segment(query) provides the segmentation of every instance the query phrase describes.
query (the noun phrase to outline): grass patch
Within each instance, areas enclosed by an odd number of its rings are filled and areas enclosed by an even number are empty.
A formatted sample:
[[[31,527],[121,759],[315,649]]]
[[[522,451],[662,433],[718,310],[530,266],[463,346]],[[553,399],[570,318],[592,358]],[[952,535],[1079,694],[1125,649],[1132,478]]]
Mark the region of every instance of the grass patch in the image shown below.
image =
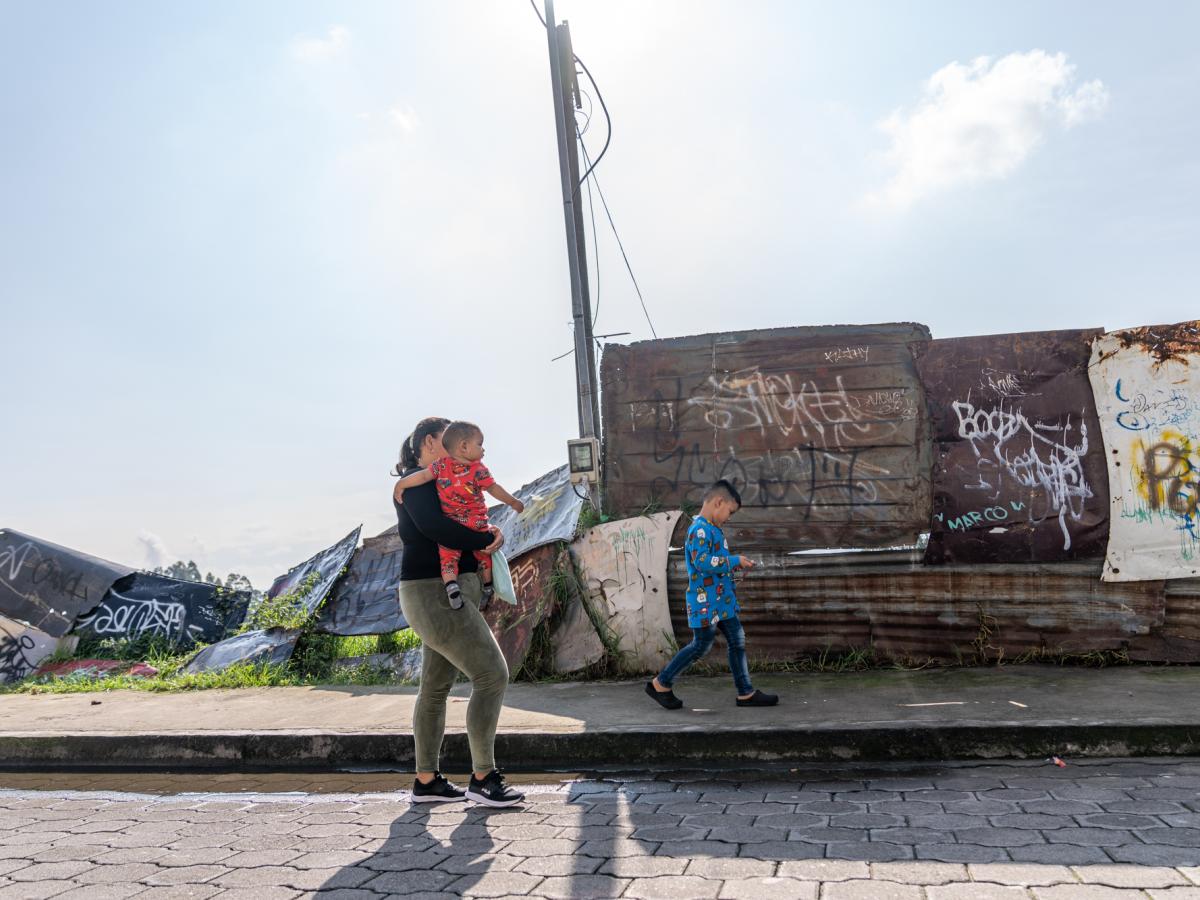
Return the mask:
[[[245,620],[239,629],[239,633],[275,628],[292,629],[304,627],[313,615],[307,607],[307,597],[321,580],[320,572],[312,572],[293,590],[273,597],[265,596],[251,608]]]
[[[338,659],[382,653],[400,653],[420,647],[420,640],[411,628],[385,635],[335,636],[310,631],[303,633],[289,662],[281,665],[238,664],[219,672],[189,674],[182,670],[199,648],[180,654],[163,641],[145,640],[83,640],[73,655],[57,657],[53,661],[73,659],[111,659],[146,663],[158,669],[158,674],[147,678],[122,675],[91,676],[78,672],[63,677],[43,676],[0,686],[0,693],[44,694],[53,693],[85,693],[115,690],[133,690],[153,692],[189,691],[209,689],[315,685],[326,684],[387,685],[404,684],[391,669],[364,664],[353,666],[337,665]]]

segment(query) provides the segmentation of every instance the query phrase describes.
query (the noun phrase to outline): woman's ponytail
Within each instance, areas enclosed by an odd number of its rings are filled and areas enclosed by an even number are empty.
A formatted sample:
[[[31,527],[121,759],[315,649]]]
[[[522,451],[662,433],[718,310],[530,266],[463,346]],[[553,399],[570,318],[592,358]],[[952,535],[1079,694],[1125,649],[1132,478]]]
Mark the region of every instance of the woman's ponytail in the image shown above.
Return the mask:
[[[417,458],[412,447],[412,436],[406,437],[402,444],[399,455],[399,459],[392,474],[399,476],[405,471],[418,465]]]
[[[394,475],[401,475],[406,471],[420,466],[419,457],[420,448],[429,435],[440,435],[451,420],[439,417],[428,417],[419,422],[411,435],[404,440],[399,453],[399,460],[394,471]]]

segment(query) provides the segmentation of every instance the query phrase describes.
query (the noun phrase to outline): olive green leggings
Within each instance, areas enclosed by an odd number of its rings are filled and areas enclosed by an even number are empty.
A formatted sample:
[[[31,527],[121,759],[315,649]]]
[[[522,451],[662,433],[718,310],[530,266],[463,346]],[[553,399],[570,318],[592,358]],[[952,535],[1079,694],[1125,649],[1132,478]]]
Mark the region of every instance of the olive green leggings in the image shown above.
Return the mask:
[[[509,676],[506,660],[478,607],[481,596],[481,584],[477,574],[465,573],[458,578],[465,603],[459,610],[451,609],[443,582],[436,578],[400,582],[398,593],[404,617],[423,642],[422,673],[413,724],[417,772],[437,772],[445,726],[447,696],[460,670],[471,680],[472,691],[466,714],[466,724],[474,771],[485,772],[495,769],[494,740]]]

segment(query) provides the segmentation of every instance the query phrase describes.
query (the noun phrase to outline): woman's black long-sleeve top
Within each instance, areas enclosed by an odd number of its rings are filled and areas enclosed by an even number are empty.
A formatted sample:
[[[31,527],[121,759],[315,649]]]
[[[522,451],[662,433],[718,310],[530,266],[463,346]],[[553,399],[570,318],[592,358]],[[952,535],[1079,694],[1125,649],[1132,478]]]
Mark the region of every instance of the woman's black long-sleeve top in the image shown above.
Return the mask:
[[[440,545],[464,551],[459,562],[459,573],[477,571],[477,563],[472,551],[484,549],[493,542],[492,532],[477,532],[446,517],[441,508],[433,482],[405,490],[402,504],[395,504],[399,535],[404,544],[401,565],[400,581],[441,577],[438,549]],[[404,475],[418,470],[410,469]]]

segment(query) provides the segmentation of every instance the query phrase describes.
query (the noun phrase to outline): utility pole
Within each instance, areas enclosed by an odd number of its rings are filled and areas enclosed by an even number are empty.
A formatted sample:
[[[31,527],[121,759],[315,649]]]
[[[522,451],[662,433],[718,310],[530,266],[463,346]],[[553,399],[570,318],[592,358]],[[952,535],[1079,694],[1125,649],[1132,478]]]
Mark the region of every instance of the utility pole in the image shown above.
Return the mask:
[[[579,191],[579,162],[577,153],[574,114],[578,94],[573,53],[568,24],[555,24],[552,0],[545,0],[545,15],[553,95],[571,290],[575,349],[574,355],[578,395],[579,434],[581,438],[598,438],[600,421],[590,298],[588,288],[585,237]]]

